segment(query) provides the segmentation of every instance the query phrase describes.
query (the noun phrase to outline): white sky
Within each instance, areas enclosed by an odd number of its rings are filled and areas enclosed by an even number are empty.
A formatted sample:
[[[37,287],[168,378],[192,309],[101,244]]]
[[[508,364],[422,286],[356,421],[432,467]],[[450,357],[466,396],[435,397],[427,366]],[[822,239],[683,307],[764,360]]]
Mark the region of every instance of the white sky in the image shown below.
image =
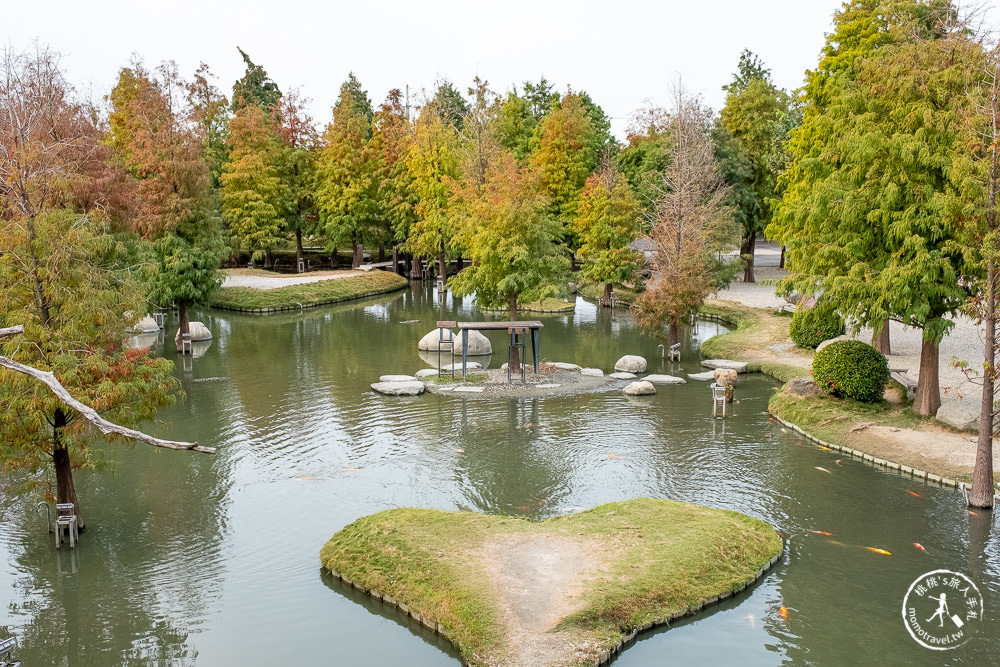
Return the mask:
[[[226,96],[245,67],[235,47],[240,46],[286,91],[294,86],[312,100],[311,112],[319,124],[327,123],[341,83],[353,69],[377,106],[391,88],[410,86],[411,100],[423,89],[431,90],[437,77],[449,78],[463,93],[475,75],[485,78],[498,93],[543,75],[563,93],[568,85],[587,92],[612,117],[615,134],[623,139],[628,117],[647,100],[667,106],[671,86],[680,76],[686,89],[699,94],[715,109],[723,104],[722,86],[730,81],[744,47],[756,52],[770,69],[777,84],[790,90],[801,86],[805,69],[814,67],[840,0],[620,0],[461,2],[454,0],[360,2],[292,0],[262,3],[256,0],[173,0],[146,2],[139,0],[3,0],[1,38],[16,50],[28,48],[35,39],[61,53],[70,80],[83,92],[106,95],[134,52],[151,68],[166,58],[175,60],[188,78],[202,61],[209,64]]]

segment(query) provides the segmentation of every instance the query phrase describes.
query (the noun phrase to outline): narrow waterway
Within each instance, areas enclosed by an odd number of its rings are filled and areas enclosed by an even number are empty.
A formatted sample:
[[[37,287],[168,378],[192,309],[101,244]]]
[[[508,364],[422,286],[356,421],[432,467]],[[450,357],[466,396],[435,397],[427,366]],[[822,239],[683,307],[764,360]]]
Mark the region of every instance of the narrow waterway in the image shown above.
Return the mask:
[[[627,398],[617,391],[540,399],[495,400],[448,395],[393,398],[374,395],[368,386],[385,373],[411,373],[424,366],[415,344],[440,319],[485,319],[472,304],[419,287],[375,300],[272,316],[248,316],[219,311],[197,313],[216,336],[196,359],[177,359],[171,344],[153,343],[175,361],[187,399],[160,414],[161,423],[146,428],[158,435],[219,447],[215,456],[116,446],[107,447],[108,467],[102,474],[79,474],[77,484],[89,527],[77,549],[56,551],[33,498],[11,493],[19,480],[0,478],[0,638],[16,635],[25,667],[56,665],[454,665],[459,661],[448,644],[322,575],[318,550],[333,533],[363,515],[402,505],[523,515],[538,519],[639,496],[663,497],[737,510],[773,523],[789,537],[786,558],[758,586],[675,627],[646,633],[615,662],[620,665],[705,664],[993,664],[1000,653],[1000,542],[989,515],[970,516],[956,493],[829,452],[770,421],[765,406],[778,384],[762,376],[741,376],[734,416],[713,419],[707,382],[661,387],[653,397]],[[697,343],[723,330],[715,323],[700,323],[689,333],[679,365],[661,360],[655,339],[638,334],[626,312],[609,313],[580,299],[573,314],[542,315],[541,357],[610,370],[622,354],[643,354],[654,372],[699,373]],[[907,634],[900,609],[912,580],[935,568],[966,573],[985,597],[985,623],[965,646],[945,653],[922,648]],[[507,347],[502,334],[492,334],[497,367]]]

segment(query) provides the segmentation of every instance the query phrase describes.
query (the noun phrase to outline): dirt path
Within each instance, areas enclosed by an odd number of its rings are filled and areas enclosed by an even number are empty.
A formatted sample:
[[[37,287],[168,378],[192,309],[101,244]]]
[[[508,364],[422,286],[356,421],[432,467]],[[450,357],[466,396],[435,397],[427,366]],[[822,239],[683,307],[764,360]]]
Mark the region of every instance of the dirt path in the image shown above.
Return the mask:
[[[551,534],[518,534],[498,537],[484,546],[481,556],[485,569],[496,590],[508,632],[509,654],[501,664],[538,667],[551,667],[576,664],[582,659],[593,659],[597,649],[570,632],[553,630],[559,621],[583,607],[581,596],[588,579],[603,572],[607,559],[600,545]]]
[[[222,287],[246,287],[262,290],[270,290],[293,285],[312,283],[345,278],[362,275],[366,272],[354,270],[309,272],[305,274],[294,274],[282,275],[258,270],[242,269],[225,270],[225,276]]]

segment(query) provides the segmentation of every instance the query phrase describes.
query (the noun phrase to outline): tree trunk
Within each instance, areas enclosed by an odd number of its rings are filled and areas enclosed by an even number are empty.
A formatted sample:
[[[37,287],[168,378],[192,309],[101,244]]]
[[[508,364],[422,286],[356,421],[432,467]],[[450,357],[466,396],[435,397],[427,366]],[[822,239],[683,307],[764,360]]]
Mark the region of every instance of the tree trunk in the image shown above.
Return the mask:
[[[422,262],[421,258],[417,256],[413,256],[412,259],[410,275],[411,279],[416,280],[423,280],[423,271]]]
[[[447,280],[447,270],[445,254],[443,250],[438,253],[438,270],[439,278],[443,280]]]
[[[464,267],[464,261],[463,256],[459,255],[456,260],[456,273],[462,271]]]
[[[334,248],[331,254],[331,268],[336,269],[339,263],[339,253],[338,249]]]
[[[296,235],[296,271],[300,265],[304,267],[304,255],[302,243],[302,233],[300,229],[296,229],[295,233]]]
[[[602,307],[612,307],[613,286],[611,283],[606,283],[602,300]]]
[[[265,252],[265,264],[264,269],[270,269],[274,266],[270,249]]]
[[[754,266],[754,257],[756,236],[756,232],[751,232],[748,236],[743,239],[740,250],[741,257],[746,261],[743,283],[755,283]]]
[[[354,243],[353,248],[352,269],[356,270],[362,265],[363,261],[363,243]]]
[[[669,325],[669,339],[670,345],[678,344],[679,340],[680,317],[673,315]]]
[[[996,291],[997,271],[991,256],[987,261],[987,285],[985,297],[985,315],[983,319],[985,330],[984,363],[984,374],[981,399],[980,421],[975,464],[969,505],[982,508],[992,508],[994,503],[993,456],[994,412],[996,376],[995,368],[996,346]]]
[[[183,299],[178,302],[179,324],[178,335],[175,342],[175,347],[178,352],[182,352],[183,338],[185,333],[190,333],[188,306],[188,301]]]
[[[385,261],[385,244],[382,242],[379,243],[378,258],[378,262],[380,263]]]
[[[392,250],[392,264],[393,266],[392,270],[394,274],[399,274],[399,262],[398,245],[393,243]]]
[[[924,340],[921,349],[919,375],[913,409],[918,415],[933,416],[941,405],[939,382],[939,344],[935,341]]]
[[[786,250],[785,246],[781,246],[781,252],[779,262],[779,268],[784,269],[785,267],[785,250]]]
[[[520,373],[521,369],[521,361],[519,357],[519,353],[517,348],[512,348],[510,353],[509,362],[511,373]],[[517,303],[518,297],[516,294],[509,297],[509,317],[510,321],[516,321],[518,316]]]
[[[872,347],[885,356],[889,357],[891,353],[890,338],[890,324],[887,319],[881,326],[876,325],[873,331],[872,343]]]
[[[83,531],[85,527],[76,492],[72,474],[72,467],[68,450],[61,440],[62,430],[68,423],[66,415],[60,407],[54,411],[53,430],[53,461],[56,479],[56,503],[74,503],[78,530]]]

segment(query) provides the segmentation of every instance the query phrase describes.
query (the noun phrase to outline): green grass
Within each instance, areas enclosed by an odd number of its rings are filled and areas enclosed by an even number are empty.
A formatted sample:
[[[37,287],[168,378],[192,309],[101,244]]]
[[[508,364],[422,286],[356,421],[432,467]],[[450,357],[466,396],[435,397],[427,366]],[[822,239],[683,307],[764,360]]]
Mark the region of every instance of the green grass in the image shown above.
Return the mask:
[[[424,382],[430,380],[433,384],[440,385],[470,383],[482,383],[488,381],[488,374],[484,372],[468,372],[464,381],[462,377],[461,368],[455,370],[454,378],[449,371],[443,371],[438,375],[432,375],[424,378]]]
[[[738,513],[665,500],[640,499],[604,505],[576,515],[562,516],[535,523],[524,519],[475,513],[416,509],[395,509],[362,518],[337,533],[320,551],[321,565],[364,587],[393,597],[421,615],[442,625],[468,664],[502,664],[508,648],[497,596],[479,555],[490,539],[516,534],[550,535],[585,542],[589,550],[604,554],[605,570],[587,579],[582,610],[560,621],[560,629],[596,648],[597,654],[616,645],[631,629],[684,612],[721,593],[741,589],[783,546],[771,525]]]
[[[719,318],[728,323],[735,330],[711,338],[700,345],[700,351],[703,358],[726,359],[748,362],[747,371],[765,373],[783,382],[809,374],[810,362],[803,360],[802,365],[780,363],[767,359],[764,353],[767,347],[776,343],[791,343],[788,331],[790,322],[788,317],[732,303],[713,303],[702,305],[701,314]],[[813,352],[798,350],[799,353],[811,357]]]
[[[260,290],[243,287],[231,287],[219,289],[210,305],[216,308],[245,311],[263,311],[297,309],[301,307],[309,307],[356,299],[401,289],[407,285],[406,279],[393,273],[384,271],[373,271],[359,276],[327,280],[320,282],[296,285],[270,290]]]

